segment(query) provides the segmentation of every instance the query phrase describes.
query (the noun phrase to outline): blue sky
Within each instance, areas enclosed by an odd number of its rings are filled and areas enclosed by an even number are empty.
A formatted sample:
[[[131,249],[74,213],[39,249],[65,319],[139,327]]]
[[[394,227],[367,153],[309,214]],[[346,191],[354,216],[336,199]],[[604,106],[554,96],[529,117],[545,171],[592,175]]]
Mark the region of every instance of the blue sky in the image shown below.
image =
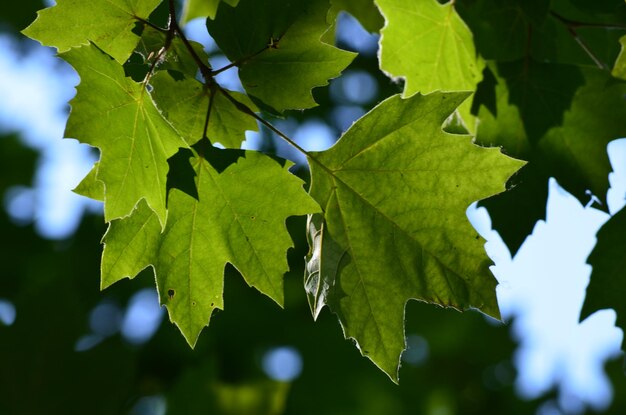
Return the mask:
[[[546,415],[557,405],[569,413],[578,413],[588,406],[598,410],[607,407],[613,393],[602,368],[604,360],[618,358],[622,334],[615,326],[615,313],[611,310],[600,311],[579,324],[578,318],[591,269],[585,262],[595,242],[595,232],[609,218],[606,214],[581,204],[558,185],[555,180],[550,180],[546,220],[538,223],[516,256],[512,258],[498,234],[491,230],[489,217],[485,209],[468,208],[468,215],[475,227],[487,239],[486,250],[495,262],[493,272],[499,282],[498,295],[503,315],[511,323],[511,334],[520,343],[514,358],[519,373],[515,385],[521,397],[537,398],[555,386],[560,392],[557,404],[551,401],[542,409]],[[3,196],[4,207],[16,223],[34,223],[38,232],[46,238],[61,239],[73,233],[85,211],[100,212],[100,204],[73,194],[71,190],[88,171],[95,160],[94,150],[73,140],[61,140],[68,111],[67,103],[74,94],[78,78],[69,66],[54,57],[50,49],[34,47],[23,53],[12,38],[0,35],[0,132],[21,132],[25,143],[42,154],[32,188],[16,187]],[[348,98],[337,111],[337,125],[347,128],[363,111],[359,104],[366,101],[372,87],[371,79],[361,73],[347,73],[343,81],[333,82],[334,93]],[[287,118],[277,124],[307,149],[320,150],[327,148],[336,140],[332,129],[320,120],[309,120],[302,124]],[[626,191],[626,139],[611,142],[608,149],[614,172],[610,176],[609,207],[612,213],[623,207]],[[353,19],[345,15],[340,22],[339,36],[356,50],[366,53],[376,53],[376,38],[363,31]],[[189,35],[212,49],[216,47],[204,32],[202,22],[195,21],[189,26]],[[123,330],[129,319],[141,320],[143,311],[135,309],[133,316],[123,316],[104,304],[105,309],[118,316],[117,330]],[[222,73],[220,81],[232,89],[241,89],[235,70]],[[286,146],[281,146],[278,153],[299,162],[304,161]],[[246,148],[257,148],[260,140],[258,134],[249,133]],[[146,315],[144,319],[158,325],[161,317]],[[217,68],[228,62],[218,56],[212,64]],[[139,301],[157,301],[146,293]],[[97,335],[97,324],[92,329]]]

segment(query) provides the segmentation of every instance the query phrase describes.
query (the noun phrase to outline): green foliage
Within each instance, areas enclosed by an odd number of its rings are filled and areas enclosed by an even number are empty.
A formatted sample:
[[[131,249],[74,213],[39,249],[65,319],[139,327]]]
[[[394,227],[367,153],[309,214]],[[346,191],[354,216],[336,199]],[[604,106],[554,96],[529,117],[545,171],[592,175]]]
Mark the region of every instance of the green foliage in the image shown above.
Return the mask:
[[[249,284],[276,301],[279,305],[283,304],[283,274],[288,270],[286,252],[292,245],[284,221],[289,216],[317,212],[319,208],[302,189],[302,182],[274,160],[258,153],[216,149],[201,141],[195,148],[197,152],[189,161],[195,179],[196,195],[190,195],[177,188],[171,189],[168,199],[168,221],[162,233],[156,215],[143,202],[130,217],[112,223],[110,230],[104,238],[105,246],[102,263],[102,285],[105,287],[125,277],[133,277],[142,269],[150,265],[154,267],[161,303],[167,306],[172,321],[176,323],[189,343],[193,347],[202,328],[206,326],[214,309],[223,309],[223,274],[226,263],[232,264],[243,276]],[[191,154],[187,151],[171,166],[179,171]]]
[[[181,19],[183,23],[187,23],[190,20],[200,17],[207,17],[213,20],[222,1],[227,4],[234,7],[238,4],[239,0],[190,0],[185,3]]]
[[[624,36],[625,2],[461,0],[441,4],[435,0],[404,1],[396,0],[242,0],[186,2],[182,23],[199,16],[207,17],[207,30],[231,64],[214,69],[201,45],[187,40],[178,20],[175,1],[141,0],[59,0],[57,5],[43,11],[23,33],[59,51],[81,76],[65,135],[100,149],[100,160],[75,191],[104,202],[104,220],[108,223],[101,271],[103,288],[152,266],[161,302],[192,347],[215,309],[224,309],[225,275],[236,269],[248,284],[283,306],[283,276],[290,271],[287,254],[293,244],[285,224],[289,217],[308,215],[309,250],[304,284],[315,319],[326,304],[338,315],[346,337],[355,338],[359,349],[396,382],[405,340],[405,312],[410,298],[463,311],[473,308],[499,318],[494,279],[481,240],[464,216],[468,205],[479,200],[490,209],[494,225],[514,252],[545,212],[547,178],[554,177],[584,203],[589,189],[604,204],[608,181],[607,142],[626,135],[624,61],[618,40]],[[316,107],[320,89],[359,58],[332,45],[333,21],[340,9],[354,13],[369,31],[381,31],[379,68],[391,77],[404,80],[403,94],[388,97],[355,123],[331,150],[309,153],[273,125],[271,116]],[[624,233],[619,214],[600,233],[600,242],[590,260],[596,266],[585,312],[608,306],[618,307],[625,283],[609,246],[619,246]],[[291,163],[257,151],[238,151],[247,131],[260,129],[266,138],[270,131],[308,157],[311,179],[308,195],[303,181],[290,172]],[[228,91],[218,83],[215,76],[236,66],[245,92]],[[221,386],[210,388],[214,396],[259,398],[246,389]],[[169,26],[160,28],[154,10],[168,12]],[[266,387],[280,399],[287,392],[273,384]],[[278,409],[283,401],[258,403]],[[601,293],[611,286],[611,295]]]
[[[307,281],[314,315],[326,303],[338,314],[346,335],[356,339],[363,354],[370,358],[396,382],[401,352],[405,349],[404,330],[404,304],[411,298],[462,310],[474,307],[499,319],[495,290],[496,282],[488,269],[491,263],[483,249],[484,242],[468,223],[465,212],[471,202],[503,191],[505,181],[523,164],[501,154],[497,149],[486,149],[473,145],[468,137],[447,134],[440,130],[442,123],[468,95],[462,93],[438,94],[418,95],[405,99],[395,96],[383,102],[358,122],[329,151],[310,154],[312,182],[311,193],[324,210],[324,220],[314,217],[310,226],[313,249],[307,264]],[[436,180],[430,180],[433,166],[437,166]]]
[[[65,52],[72,48],[92,42],[120,63],[124,63],[128,58],[139,42],[140,36],[135,33],[137,28],[143,26],[143,22],[159,4],[161,0],[99,0],[88,2],[77,0],[59,0],[55,6],[38,12],[38,18],[34,23],[24,30],[24,34],[39,41],[44,45],[56,47],[59,52]]]
[[[398,0],[376,0],[388,23],[381,33],[381,69],[393,76],[405,77],[405,95],[411,95],[418,91],[425,94],[435,91],[473,91],[481,78],[482,68],[472,40],[472,33],[457,13],[453,3],[441,4],[436,0],[420,0],[409,2]]]
[[[156,213],[161,224],[165,224],[167,212],[165,200],[168,167],[167,159],[176,153],[178,148],[187,146],[184,139],[163,117],[152,101],[143,84],[135,82],[125,76],[122,67],[92,44],[69,50],[62,55],[76,70],[81,77],[77,95],[71,102],[72,110],[65,132],[66,137],[76,138],[85,143],[98,147],[101,151],[97,179],[104,184],[105,221],[128,216],[139,200],[143,198]]]
[[[208,31],[225,54],[232,61],[238,63],[240,77],[244,87],[251,96],[257,98],[275,110],[281,112],[287,109],[305,109],[316,105],[310,92],[312,88],[326,85],[328,80],[337,76],[354,59],[354,54],[340,50],[319,40],[329,28],[327,21],[328,2],[324,0],[311,0],[295,2],[287,2],[280,0],[259,1],[255,0],[241,0],[236,8],[222,7],[214,20],[207,19]]]
[[[189,143],[193,144],[203,137],[208,105],[212,106],[207,125],[207,135],[213,143],[219,143],[228,148],[238,148],[245,139],[245,131],[258,131],[256,120],[240,110],[225,95],[214,88],[208,88],[200,82],[193,79],[186,78],[178,79],[166,72],[159,72],[152,78],[151,83],[154,88],[153,98],[165,116],[182,135],[189,138]],[[247,95],[232,91],[226,91],[230,96],[254,111],[259,111]]]
[[[622,330],[626,330],[626,284],[624,280],[624,271],[626,267],[626,257],[624,253],[626,241],[624,237],[626,229],[626,209],[622,209],[613,216],[600,230],[597,235],[598,239],[596,246],[588,258],[588,262],[593,268],[591,277],[581,315],[581,320],[600,309],[613,308],[617,313],[617,324]]]
[[[384,20],[378,9],[375,5],[373,0],[331,0],[331,7],[330,14],[333,15],[341,11],[346,11],[358,19],[358,20],[367,31],[372,32],[378,32],[384,26]]]

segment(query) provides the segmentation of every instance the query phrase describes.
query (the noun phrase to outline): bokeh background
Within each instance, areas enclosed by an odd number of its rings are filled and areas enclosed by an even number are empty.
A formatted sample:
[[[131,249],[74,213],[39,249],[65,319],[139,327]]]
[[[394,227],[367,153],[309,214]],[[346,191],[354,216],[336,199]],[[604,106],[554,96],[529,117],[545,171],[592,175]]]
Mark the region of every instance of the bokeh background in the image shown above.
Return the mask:
[[[284,310],[248,286],[232,267],[226,267],[225,311],[215,314],[192,351],[158,304],[151,270],[99,292],[100,239],[106,229],[99,204],[70,192],[98,157],[96,151],[73,140],[61,140],[78,76],[50,50],[18,34],[35,18],[35,11],[53,3],[40,0],[5,1],[0,8],[0,227],[0,414],[121,414],[144,415],[185,414],[414,414],[437,415],[472,414],[539,414],[626,413],[626,380],[620,346],[622,339],[612,310],[602,310],[579,323],[579,314],[591,268],[584,261],[595,243],[595,233],[609,216],[580,203],[551,179],[546,221],[539,222],[514,259],[492,229],[485,209],[468,208],[469,219],[488,241],[486,249],[494,261],[493,271],[499,281],[498,296],[506,324],[488,319],[476,311],[464,314],[412,301],[407,305],[407,345],[397,386],[344,338],[336,317],[327,310],[313,323],[303,288],[304,218],[289,218],[288,225],[296,246],[289,253],[291,272],[285,276],[286,305]],[[340,14],[337,25],[337,45],[360,53],[343,76],[314,91],[319,107],[272,121],[307,150],[325,150],[358,118],[384,98],[402,89],[377,70],[377,35],[367,33],[351,15]],[[608,148],[614,171],[611,176],[610,211],[622,208],[626,191],[626,143],[616,139]],[[300,163],[299,175],[308,177],[303,159],[269,131],[248,134],[245,147],[277,154]],[[229,63],[206,33],[203,20],[194,20],[186,28],[188,36],[204,44],[216,69]],[[235,70],[222,73],[217,80],[232,89],[241,89]]]

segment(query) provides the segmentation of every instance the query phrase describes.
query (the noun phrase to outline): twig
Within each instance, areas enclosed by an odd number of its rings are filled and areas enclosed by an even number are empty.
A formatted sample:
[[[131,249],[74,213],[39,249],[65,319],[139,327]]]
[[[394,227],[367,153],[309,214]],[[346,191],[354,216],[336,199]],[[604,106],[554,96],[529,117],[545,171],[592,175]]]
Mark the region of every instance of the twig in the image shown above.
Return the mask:
[[[599,68],[605,70],[610,70],[610,68],[597,57],[582,38],[577,34],[576,28],[581,27],[591,27],[609,29],[619,29],[626,30],[626,26],[610,25],[574,21],[566,18],[551,10],[550,14],[562,23],[567,29],[577,43],[596,65]]]
[[[259,51],[247,57],[242,58],[216,70],[212,71],[212,75],[215,76],[223,72],[236,66],[240,66],[250,60],[267,50],[270,49],[271,45],[268,45]]]
[[[178,24],[176,17],[175,6],[174,0],[169,0],[169,22],[170,28],[174,33],[178,35],[185,46],[196,63],[201,73],[207,84],[210,84],[214,82],[213,80],[210,66],[206,63],[202,61],[183,32]]]
[[[597,23],[585,22],[577,21],[569,19],[553,11],[550,11],[550,14],[568,26],[573,28],[584,27],[600,28],[609,29],[626,30],[626,25],[610,24]]]
[[[207,112],[204,125],[203,134],[203,138],[209,139],[207,135],[209,122],[214,100],[214,96],[216,92],[215,82],[209,86],[210,94],[208,108],[207,107]]]
[[[224,89],[218,84],[216,84],[216,88],[240,111],[254,118],[263,125],[283,139],[293,147],[329,173],[333,174],[333,172],[309,152],[302,147],[280,130],[257,114],[246,105],[238,101],[233,97],[232,97],[228,91]]]

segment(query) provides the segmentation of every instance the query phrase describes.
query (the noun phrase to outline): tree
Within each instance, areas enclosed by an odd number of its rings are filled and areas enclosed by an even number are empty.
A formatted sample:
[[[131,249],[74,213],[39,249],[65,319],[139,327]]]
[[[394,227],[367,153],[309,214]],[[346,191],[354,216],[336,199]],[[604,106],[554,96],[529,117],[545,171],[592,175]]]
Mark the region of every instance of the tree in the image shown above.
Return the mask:
[[[216,310],[250,302],[246,288],[230,303],[223,298],[229,275],[240,273],[247,283],[282,306],[285,302],[283,276],[290,271],[287,254],[293,243],[285,224],[289,217],[294,241],[308,239],[304,287],[315,319],[326,305],[337,315],[345,336],[354,339],[358,350],[396,382],[405,341],[405,307],[416,307],[410,299],[461,310],[477,309],[498,319],[494,277],[481,240],[464,214],[471,202],[481,200],[513,252],[545,212],[546,178],[555,177],[583,202],[588,189],[604,203],[609,167],[605,144],[625,134],[623,59],[618,50],[625,4],[619,0],[594,4],[558,1],[543,5],[485,0],[442,3],[430,0],[407,3],[399,0],[290,2],[285,0],[188,1],[181,20],[174,2],[153,0],[76,2],[59,0],[56,6],[43,10],[23,33],[57,50],[81,77],[65,134],[100,149],[100,160],[75,191],[104,202],[105,233],[101,272],[102,289],[152,267],[161,303],[192,347]],[[379,69],[400,82],[398,94],[386,97],[347,131],[333,148],[320,152],[306,151],[271,121],[290,111],[310,109],[317,104],[310,90],[326,85],[356,59],[354,54],[332,46],[333,22],[340,9],[354,13],[368,30],[381,32]],[[596,266],[584,312],[612,306],[623,316],[619,257],[612,251],[621,246],[619,213],[599,233],[600,242],[590,260]],[[291,174],[292,164],[263,151],[239,150],[246,132],[261,126],[306,155],[310,173]],[[193,16],[207,16],[207,30],[232,64],[214,69],[201,45],[188,40],[180,26]],[[170,394],[175,408],[205,404],[180,398],[204,376],[200,365],[182,375]],[[218,73],[237,67],[245,93],[229,91],[215,80]],[[256,392],[219,384],[211,388],[210,405],[227,405],[229,395]],[[262,385],[279,403],[287,391],[278,384]]]

